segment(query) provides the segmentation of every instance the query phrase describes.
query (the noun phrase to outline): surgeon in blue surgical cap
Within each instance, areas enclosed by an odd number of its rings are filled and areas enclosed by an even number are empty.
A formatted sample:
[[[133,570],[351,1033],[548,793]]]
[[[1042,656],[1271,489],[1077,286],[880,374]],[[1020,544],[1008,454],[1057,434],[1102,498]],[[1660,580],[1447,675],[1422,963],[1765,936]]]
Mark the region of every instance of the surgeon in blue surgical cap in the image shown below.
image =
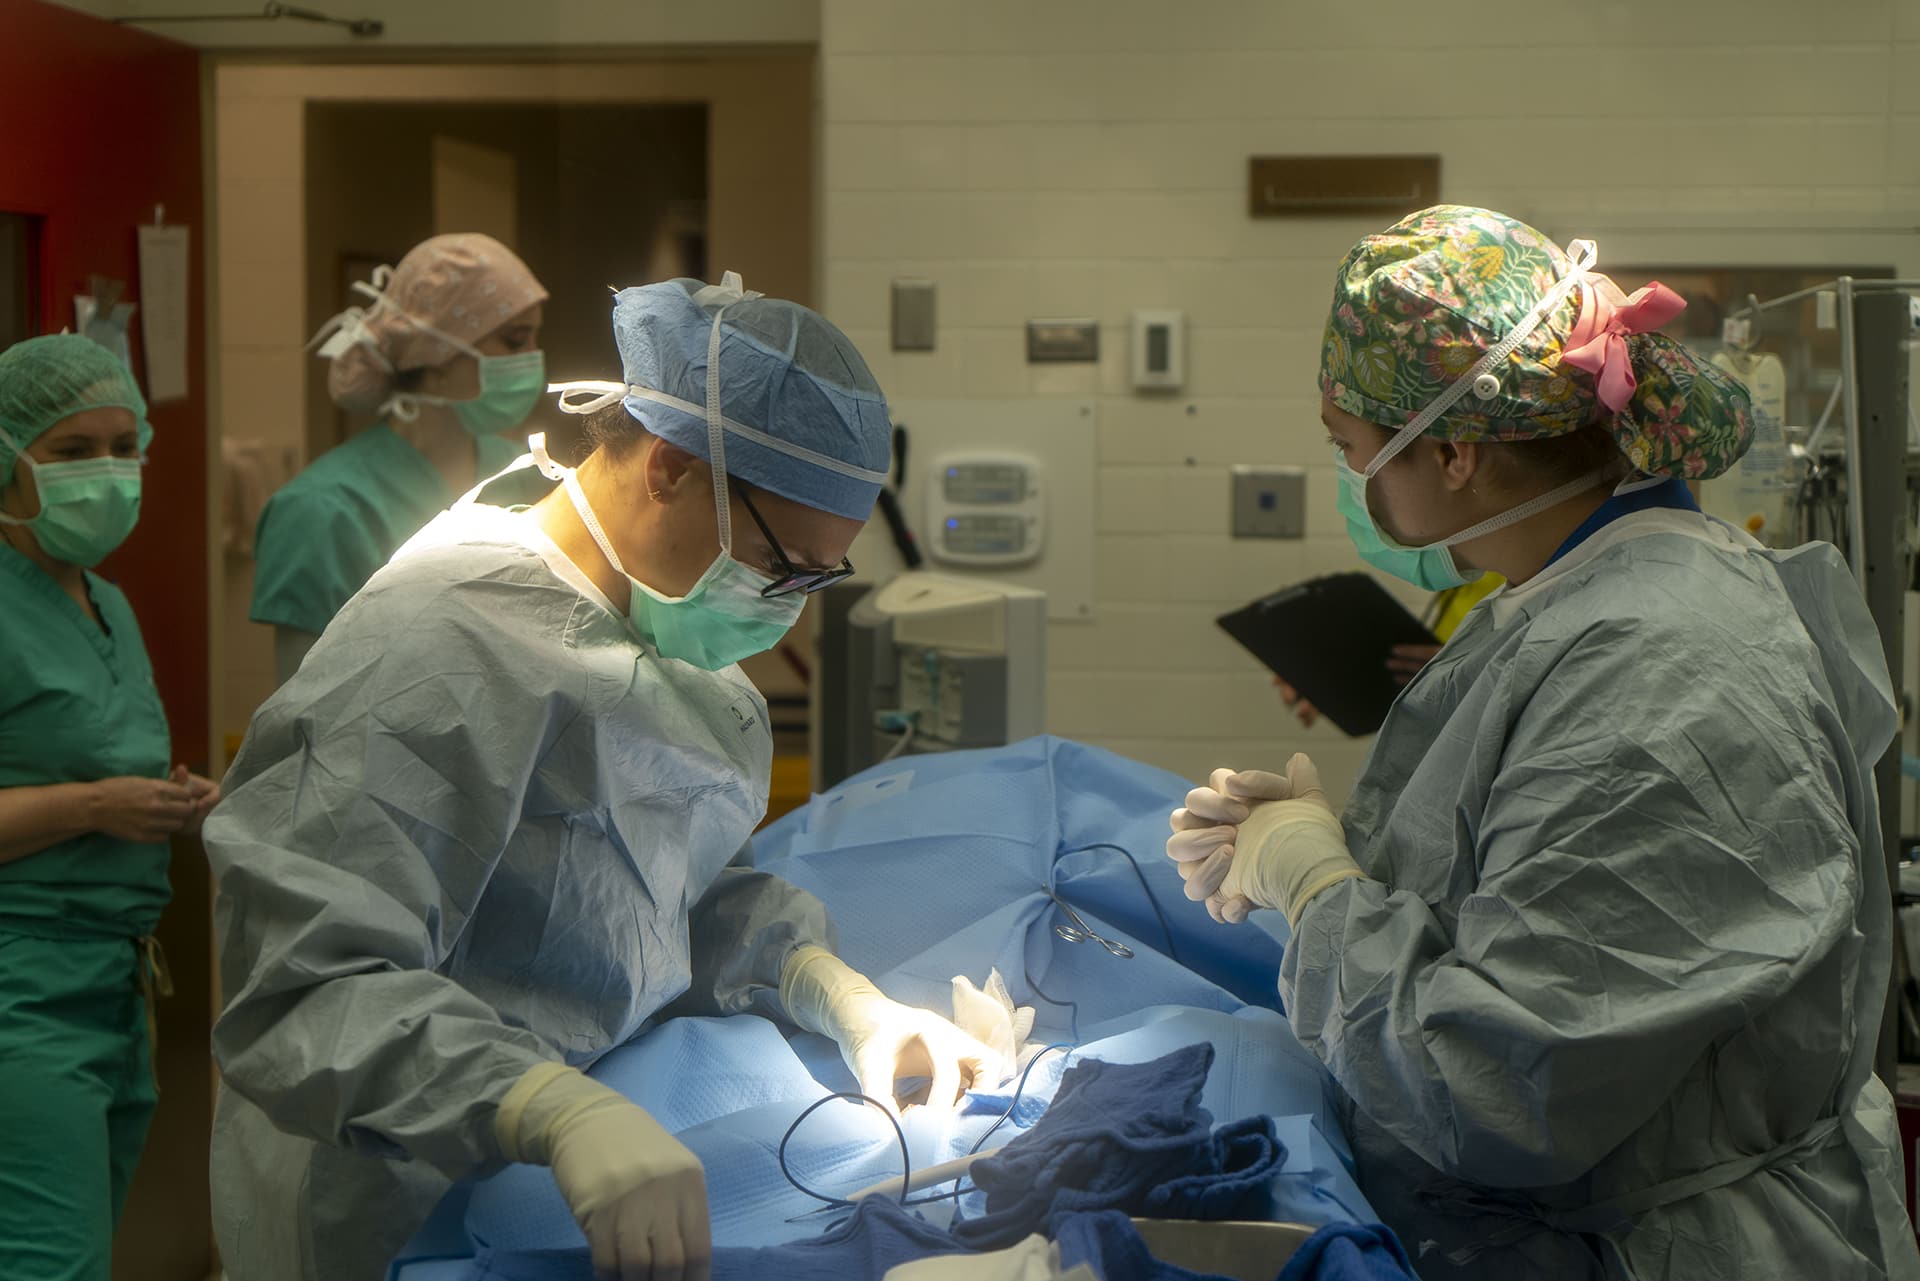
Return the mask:
[[[213,1036],[223,1075],[213,1152],[214,1215],[231,1281],[374,1281],[453,1181],[519,1161],[550,1166],[604,1276],[704,1278],[711,1246],[700,1162],[640,1108],[581,1073],[602,1054],[669,1015],[757,1012],[834,1038],[865,1092],[891,1101],[898,1077],[931,1077],[930,1102],[950,1104],[969,1081],[1001,1071],[993,1053],[935,1014],[893,1003],[835,957],[832,925],[814,897],[753,868],[743,852],[766,807],[772,749],[765,703],[734,664],[780,642],[811,591],[853,572],[845,554],[870,512],[889,465],[890,416],[872,374],[845,335],[805,307],[748,293],[732,274],[718,287],[682,280],[619,292],[612,314],[624,381],[560,385],[563,407],[585,415],[593,450],[576,471],[554,463],[536,436],[527,459],[562,484],[530,511],[488,506],[479,487],[418,534],[339,614],[298,672],[257,714],[205,836],[216,876],[225,1009]]]

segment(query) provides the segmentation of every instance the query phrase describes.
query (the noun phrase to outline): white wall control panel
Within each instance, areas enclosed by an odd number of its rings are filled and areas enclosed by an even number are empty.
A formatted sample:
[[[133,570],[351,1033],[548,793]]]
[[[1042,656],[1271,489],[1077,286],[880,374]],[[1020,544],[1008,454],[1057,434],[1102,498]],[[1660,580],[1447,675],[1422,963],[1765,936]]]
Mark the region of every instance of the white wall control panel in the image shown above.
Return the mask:
[[[1037,560],[1045,546],[1046,502],[1043,464],[1036,458],[1016,453],[971,452],[937,454],[927,474],[927,550],[938,563],[978,568],[1016,566]]]
[[[889,406],[905,441],[906,456],[899,501],[927,570],[1043,591],[1050,622],[1085,622],[1094,618],[1098,415],[1094,401],[1065,395],[998,399],[890,399]],[[878,513],[848,553],[863,580],[882,583],[905,567]]]
[[[1186,358],[1186,325],[1184,313],[1176,310],[1142,310],[1133,313],[1131,324],[1131,366],[1133,387],[1143,390],[1174,390],[1184,386]]]

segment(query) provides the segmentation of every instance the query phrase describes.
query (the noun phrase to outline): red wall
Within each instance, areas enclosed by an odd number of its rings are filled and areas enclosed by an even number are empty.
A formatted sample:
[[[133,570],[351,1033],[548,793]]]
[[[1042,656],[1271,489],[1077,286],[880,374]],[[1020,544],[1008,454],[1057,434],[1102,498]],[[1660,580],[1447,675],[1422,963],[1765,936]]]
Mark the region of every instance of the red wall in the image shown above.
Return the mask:
[[[133,537],[100,568],[126,591],[140,620],[169,716],[176,758],[205,769],[209,738],[205,310],[199,57],[190,47],[35,0],[0,0],[0,150],[0,210],[42,215],[42,332],[56,332],[73,324],[72,298],[95,273],[127,282],[126,300],[140,301],[135,226],[152,219],[156,203],[165,205],[167,221],[192,228],[188,398],[152,408],[155,437],[144,481],[142,519]],[[133,329],[135,365],[145,388],[136,312]]]

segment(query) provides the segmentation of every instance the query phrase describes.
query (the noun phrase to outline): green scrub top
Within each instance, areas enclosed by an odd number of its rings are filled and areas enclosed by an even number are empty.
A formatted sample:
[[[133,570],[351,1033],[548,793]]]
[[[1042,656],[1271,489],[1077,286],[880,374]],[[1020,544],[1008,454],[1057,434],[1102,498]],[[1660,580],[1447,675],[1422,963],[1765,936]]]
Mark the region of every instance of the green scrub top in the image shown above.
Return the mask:
[[[404,543],[457,498],[431,462],[383,421],[322,455],[270,499],[262,511],[255,537],[256,564],[250,617],[254,622],[291,628],[315,635],[322,633],[335,615]],[[478,475],[481,480],[495,474],[525,452],[524,443],[497,436],[478,437]]]
[[[146,649],[132,611],[122,591],[89,571],[85,583],[105,628],[85,613],[48,574],[9,546],[0,549],[0,752],[0,787],[92,782],[122,776],[165,778],[171,767],[170,734]],[[57,939],[75,934],[138,937],[152,932],[170,896],[167,843],[140,843],[94,831],[0,866],[0,930]]]

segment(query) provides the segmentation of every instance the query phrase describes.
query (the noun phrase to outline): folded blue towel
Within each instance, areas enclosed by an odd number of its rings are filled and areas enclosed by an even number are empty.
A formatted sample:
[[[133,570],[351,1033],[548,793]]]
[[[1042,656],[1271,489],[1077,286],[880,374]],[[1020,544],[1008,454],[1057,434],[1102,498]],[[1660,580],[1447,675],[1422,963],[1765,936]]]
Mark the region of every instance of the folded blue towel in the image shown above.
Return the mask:
[[[1145,1064],[1117,1064],[1089,1058],[1073,1065],[1063,1075],[1051,1107],[1035,1126],[971,1168],[970,1177],[986,1198],[982,1215],[953,1224],[953,1236],[976,1249],[1002,1248],[1042,1229],[1055,1213],[1138,1207],[1153,1189],[1204,1168],[1212,1152],[1212,1117],[1199,1101],[1215,1051],[1209,1042],[1186,1046]]]
[[[1268,1220],[1273,1212],[1272,1179],[1284,1165],[1288,1155],[1271,1118],[1260,1116],[1222,1126],[1212,1134],[1210,1158],[1203,1167],[1151,1189],[1134,1213],[1145,1217],[1204,1220]]]
[[[1299,1249],[1279,1275],[1276,1281],[1410,1281],[1414,1276],[1409,1260],[1395,1234],[1383,1225],[1332,1224],[1317,1230]]]

